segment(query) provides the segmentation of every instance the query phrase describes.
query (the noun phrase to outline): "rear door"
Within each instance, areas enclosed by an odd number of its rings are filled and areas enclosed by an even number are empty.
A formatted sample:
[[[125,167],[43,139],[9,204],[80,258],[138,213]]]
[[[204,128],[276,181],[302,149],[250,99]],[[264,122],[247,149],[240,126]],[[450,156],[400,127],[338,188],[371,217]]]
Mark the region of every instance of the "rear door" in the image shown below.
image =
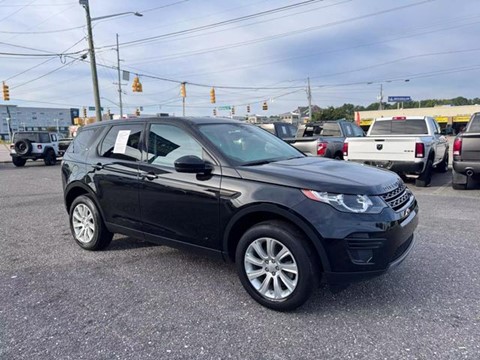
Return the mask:
[[[124,230],[134,231],[137,236],[142,230],[139,203],[139,164],[141,160],[140,145],[145,124],[141,122],[136,122],[131,124],[123,124],[115,125],[108,129],[103,139],[98,145],[96,151],[92,151],[88,160],[92,173],[92,177],[98,200],[104,213],[105,221],[111,224],[122,227],[124,234],[129,232]]]
[[[171,123],[156,123],[149,124],[146,140],[146,150],[143,157],[144,161],[140,164],[141,178],[140,203],[145,235],[148,240],[160,242],[167,240],[196,245],[203,248],[214,249],[219,249],[221,241],[219,234],[219,199],[221,176],[221,168],[196,139],[189,130]],[[214,169],[210,175],[204,175],[176,172],[174,165],[175,160],[186,155],[193,155],[208,161],[213,165]]]

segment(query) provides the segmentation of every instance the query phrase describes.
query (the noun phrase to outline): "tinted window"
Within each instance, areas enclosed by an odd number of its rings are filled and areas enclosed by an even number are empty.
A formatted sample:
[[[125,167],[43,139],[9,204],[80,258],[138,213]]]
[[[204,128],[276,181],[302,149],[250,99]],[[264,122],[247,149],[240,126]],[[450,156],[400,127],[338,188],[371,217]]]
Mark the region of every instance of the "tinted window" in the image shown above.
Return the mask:
[[[118,125],[114,126],[110,129],[102,142],[99,151],[100,156],[114,159],[134,161],[141,161],[141,152],[139,146],[141,135],[143,128],[143,124],[133,124],[131,125]]]
[[[150,128],[147,147],[148,147],[147,161],[152,164],[174,167],[174,162],[182,156],[193,155],[202,158],[203,150],[201,146],[196,141],[192,136],[182,129],[175,126],[164,124],[152,124]]]
[[[327,136],[341,136],[341,132],[338,124],[331,124],[325,123],[323,128],[322,135]]]
[[[93,136],[100,128],[97,128],[93,129],[85,129],[80,131],[72,142],[68,148],[67,152],[69,153],[82,154],[86,152],[87,151],[90,144],[92,142]]]
[[[279,133],[279,137],[283,139],[288,138],[295,137],[296,135],[297,129],[294,125],[286,124],[280,124],[279,127],[278,131]]]
[[[49,134],[47,133],[40,133],[39,136],[39,142],[42,143],[49,143],[51,142],[49,136]]]
[[[15,133],[14,136],[14,142],[19,140],[22,139],[26,139],[30,141],[31,142],[38,142],[39,138],[38,135],[40,134],[36,133],[32,133],[24,132],[22,133]]]
[[[424,119],[408,119],[406,120],[385,120],[375,121],[370,132],[370,135],[397,135],[410,134],[419,135],[428,134],[426,122]]]

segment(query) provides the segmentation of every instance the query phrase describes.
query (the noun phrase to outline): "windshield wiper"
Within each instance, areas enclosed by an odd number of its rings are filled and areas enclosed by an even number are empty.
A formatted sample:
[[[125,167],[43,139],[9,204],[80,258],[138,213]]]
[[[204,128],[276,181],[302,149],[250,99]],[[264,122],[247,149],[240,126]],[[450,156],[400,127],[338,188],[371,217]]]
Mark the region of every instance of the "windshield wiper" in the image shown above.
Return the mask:
[[[262,165],[270,163],[275,161],[277,160],[258,160],[260,161],[256,161],[248,162],[241,165],[243,166],[249,166]]]

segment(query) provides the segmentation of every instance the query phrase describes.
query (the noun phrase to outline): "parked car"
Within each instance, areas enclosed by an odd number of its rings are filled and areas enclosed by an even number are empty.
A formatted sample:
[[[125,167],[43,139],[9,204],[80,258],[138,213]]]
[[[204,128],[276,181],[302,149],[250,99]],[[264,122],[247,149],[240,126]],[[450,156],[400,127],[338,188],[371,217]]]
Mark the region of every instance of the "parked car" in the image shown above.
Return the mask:
[[[72,137],[67,137],[59,139],[58,146],[58,154],[59,156],[63,156],[73,139]]]
[[[320,156],[339,160],[343,159],[343,144],[346,138],[353,137],[363,137],[364,133],[362,129],[355,124],[345,120],[339,120],[326,122],[320,124],[314,123],[309,124],[299,127],[296,138],[285,138],[284,140],[307,155]]]
[[[107,121],[85,126],[78,134],[65,154],[62,167],[64,198],[74,240],[84,249],[99,250],[108,246],[115,232],[174,247],[189,249],[235,262],[239,277],[247,292],[260,304],[273,309],[283,311],[294,309],[304,303],[320,280],[332,284],[347,283],[380,275],[404,260],[413,247],[418,209],[416,199],[397,175],[389,171],[315,157],[307,157],[275,136],[253,125],[228,119],[196,118],[141,118],[137,119]]]
[[[10,154],[13,164],[18,167],[23,167],[28,159],[34,160],[43,159],[46,166],[56,164],[57,156],[60,156],[58,150],[58,135],[55,133],[44,131],[24,131],[14,133],[10,147]]]
[[[453,146],[453,158],[452,181],[452,187],[455,189],[465,189],[468,187],[469,179],[479,180],[480,176],[480,113],[474,113],[470,119],[464,131],[455,138]]]
[[[376,118],[368,130],[367,136],[363,138],[350,138],[345,141],[344,148],[344,156],[346,160],[358,162],[391,170],[403,176],[412,176],[416,178],[415,185],[421,187],[428,186],[431,181],[433,171],[445,172],[448,170],[449,154],[448,140],[442,133],[438,124],[434,118],[419,116],[399,116],[395,117]]]
[[[274,122],[272,123],[266,123],[258,124],[259,127],[273,134],[282,139],[293,138],[296,136],[297,131],[297,127],[294,125],[289,123],[281,122]]]

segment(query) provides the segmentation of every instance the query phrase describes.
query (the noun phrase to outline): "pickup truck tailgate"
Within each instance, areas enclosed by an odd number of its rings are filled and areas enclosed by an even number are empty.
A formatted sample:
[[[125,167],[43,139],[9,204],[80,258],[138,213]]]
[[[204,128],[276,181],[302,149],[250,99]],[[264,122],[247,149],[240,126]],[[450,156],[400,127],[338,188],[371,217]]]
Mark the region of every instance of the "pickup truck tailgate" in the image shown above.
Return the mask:
[[[480,161],[480,133],[462,133],[462,153],[461,155],[462,161]]]
[[[348,144],[348,160],[364,160],[373,161],[377,160],[406,161],[413,161],[415,158],[415,150],[416,142],[415,138],[409,137],[365,137],[363,138],[352,138],[347,140]]]

